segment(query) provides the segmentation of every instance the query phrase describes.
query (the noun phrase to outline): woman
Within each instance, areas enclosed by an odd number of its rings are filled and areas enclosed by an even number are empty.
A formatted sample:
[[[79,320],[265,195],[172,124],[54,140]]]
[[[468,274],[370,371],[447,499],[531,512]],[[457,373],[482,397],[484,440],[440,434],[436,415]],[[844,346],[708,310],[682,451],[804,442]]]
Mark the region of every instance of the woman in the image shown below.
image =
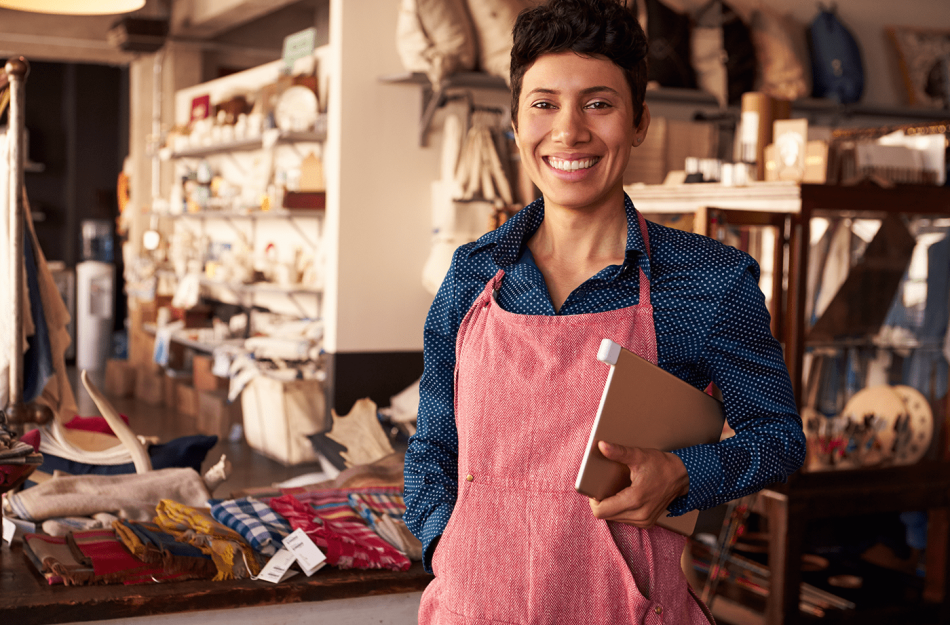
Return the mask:
[[[709,620],[704,607],[691,594],[679,564],[685,538],[653,524],[667,507],[673,515],[711,507],[786,479],[804,460],[804,438],[781,349],[771,334],[755,262],[744,253],[699,236],[645,222],[621,188],[631,148],[642,144],[651,119],[645,102],[646,40],[633,15],[612,0],[554,0],[520,15],[515,26],[511,70],[513,127],[522,162],[543,195],[497,230],[457,250],[425,325],[425,360],[418,429],[405,458],[407,524],[423,543],[425,567],[436,575],[423,596],[420,623],[506,622],[511,623],[695,623]],[[632,486],[601,502],[586,499],[572,488],[608,371],[595,353],[606,336],[702,389],[713,381],[722,391],[727,419],[737,436],[719,443],[666,452],[599,444],[604,455],[629,466]]]

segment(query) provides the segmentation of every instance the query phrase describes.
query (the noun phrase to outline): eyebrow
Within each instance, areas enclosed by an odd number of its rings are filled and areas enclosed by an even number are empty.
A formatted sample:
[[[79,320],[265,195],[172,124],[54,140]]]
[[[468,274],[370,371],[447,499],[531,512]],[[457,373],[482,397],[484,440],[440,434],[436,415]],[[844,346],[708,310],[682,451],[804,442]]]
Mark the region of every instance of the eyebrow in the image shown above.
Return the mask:
[[[580,91],[580,95],[588,95],[592,93],[607,92],[620,95],[618,91],[610,87],[604,85],[602,86],[596,86],[585,88]],[[548,88],[537,88],[530,91],[527,95],[532,95],[537,93],[542,94],[547,94],[556,95],[561,92],[557,90]]]

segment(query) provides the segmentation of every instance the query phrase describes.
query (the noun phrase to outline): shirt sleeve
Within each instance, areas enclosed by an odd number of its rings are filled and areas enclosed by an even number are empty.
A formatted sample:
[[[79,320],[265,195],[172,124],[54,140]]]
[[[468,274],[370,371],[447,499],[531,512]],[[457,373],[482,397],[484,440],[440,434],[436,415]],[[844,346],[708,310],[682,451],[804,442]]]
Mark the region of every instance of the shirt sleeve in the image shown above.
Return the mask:
[[[770,318],[752,266],[747,267],[720,303],[708,337],[700,365],[722,392],[726,418],[735,435],[716,444],[695,446],[674,451],[683,461],[689,474],[689,494],[674,500],[669,509],[673,516],[695,509],[706,509],[755,492],[772,483],[783,482],[803,464],[805,456],[805,437],[781,347],[770,331]]]
[[[447,524],[454,507],[458,490],[458,438],[454,410],[454,378],[456,338],[460,323],[455,290],[455,272],[458,251],[430,309],[424,326],[424,370],[420,384],[420,402],[416,433],[410,439],[404,465],[406,511],[404,518],[408,528],[421,541],[423,548],[423,564],[426,571],[432,573],[432,556],[436,545]]]

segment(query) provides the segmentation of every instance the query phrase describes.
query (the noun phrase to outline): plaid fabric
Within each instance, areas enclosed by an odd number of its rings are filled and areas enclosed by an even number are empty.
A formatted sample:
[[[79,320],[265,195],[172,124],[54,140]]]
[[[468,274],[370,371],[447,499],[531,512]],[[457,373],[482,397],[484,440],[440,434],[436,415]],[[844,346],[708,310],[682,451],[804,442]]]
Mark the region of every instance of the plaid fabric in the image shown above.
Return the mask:
[[[92,566],[85,566],[79,563],[66,543],[66,537],[56,537],[40,534],[26,533],[23,539],[23,550],[50,585],[60,584],[73,585],[83,585],[88,583],[94,578],[94,572]]]
[[[229,500],[211,500],[211,514],[216,521],[236,531],[256,549],[265,555],[272,556],[281,547],[283,538],[293,531],[287,521],[278,515],[266,504],[252,497]]]
[[[286,519],[294,529],[302,529],[326,555],[328,563],[339,568],[374,569],[384,568],[403,571],[410,567],[409,559],[376,535],[349,506],[347,494],[338,492],[333,496],[334,502],[324,502],[324,507],[319,511],[289,494],[269,500],[271,508]]]
[[[406,558],[388,542],[379,536],[350,505],[350,494],[365,495],[397,496],[400,491],[399,487],[382,487],[384,488],[338,489],[297,494],[297,499],[313,507],[320,518],[333,530],[348,537],[374,551],[392,557]]]
[[[209,509],[189,506],[167,499],[162,499],[156,508],[155,523],[164,531],[181,541],[193,545],[212,558],[218,570],[213,582],[228,579],[242,579],[259,575],[262,566],[257,554],[238,532],[219,523],[212,517]]]
[[[387,515],[401,519],[406,509],[401,490],[396,489],[395,493],[373,491],[369,492],[351,492],[348,496],[349,504],[366,519],[365,514],[360,510],[364,510],[379,515]]]
[[[173,536],[161,530],[158,525],[148,522],[136,522],[123,519],[113,522],[113,527],[124,546],[140,559],[149,564],[161,564],[165,572],[171,574],[181,574],[189,579],[211,579],[216,573],[216,568],[211,557],[205,554],[198,548],[186,543],[177,541]]]
[[[162,567],[146,563],[136,558],[125,548],[113,529],[97,529],[72,532],[66,536],[66,542],[79,563],[93,568],[95,577],[88,582],[93,584],[106,583],[121,583],[128,584],[149,583],[174,579],[178,579],[178,575],[165,573]]]

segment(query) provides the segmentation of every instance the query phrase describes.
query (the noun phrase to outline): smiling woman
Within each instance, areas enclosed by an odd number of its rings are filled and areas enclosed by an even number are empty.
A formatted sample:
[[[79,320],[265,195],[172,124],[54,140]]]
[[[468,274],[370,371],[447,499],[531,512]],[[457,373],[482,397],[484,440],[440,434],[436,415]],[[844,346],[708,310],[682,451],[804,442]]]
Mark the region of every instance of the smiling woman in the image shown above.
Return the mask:
[[[621,186],[631,149],[643,142],[651,120],[644,101],[647,45],[637,19],[616,0],[552,0],[519,16],[514,29],[511,68],[513,129],[523,165],[543,195],[498,229],[458,249],[427,318],[417,434],[411,440],[405,463],[406,523],[422,542],[424,563],[436,576],[423,595],[419,623],[505,622],[510,623],[711,623],[706,608],[693,596],[679,564],[686,538],[654,524],[666,508],[675,516],[717,505],[787,478],[804,460],[804,438],[781,349],[771,333],[754,261],[745,254],[706,238],[645,222]],[[573,488],[608,371],[596,358],[602,338],[608,338],[701,389],[713,382],[722,390],[726,417],[736,435],[726,441],[667,452],[599,443],[600,453],[630,468],[631,486],[601,501],[587,499]]]

